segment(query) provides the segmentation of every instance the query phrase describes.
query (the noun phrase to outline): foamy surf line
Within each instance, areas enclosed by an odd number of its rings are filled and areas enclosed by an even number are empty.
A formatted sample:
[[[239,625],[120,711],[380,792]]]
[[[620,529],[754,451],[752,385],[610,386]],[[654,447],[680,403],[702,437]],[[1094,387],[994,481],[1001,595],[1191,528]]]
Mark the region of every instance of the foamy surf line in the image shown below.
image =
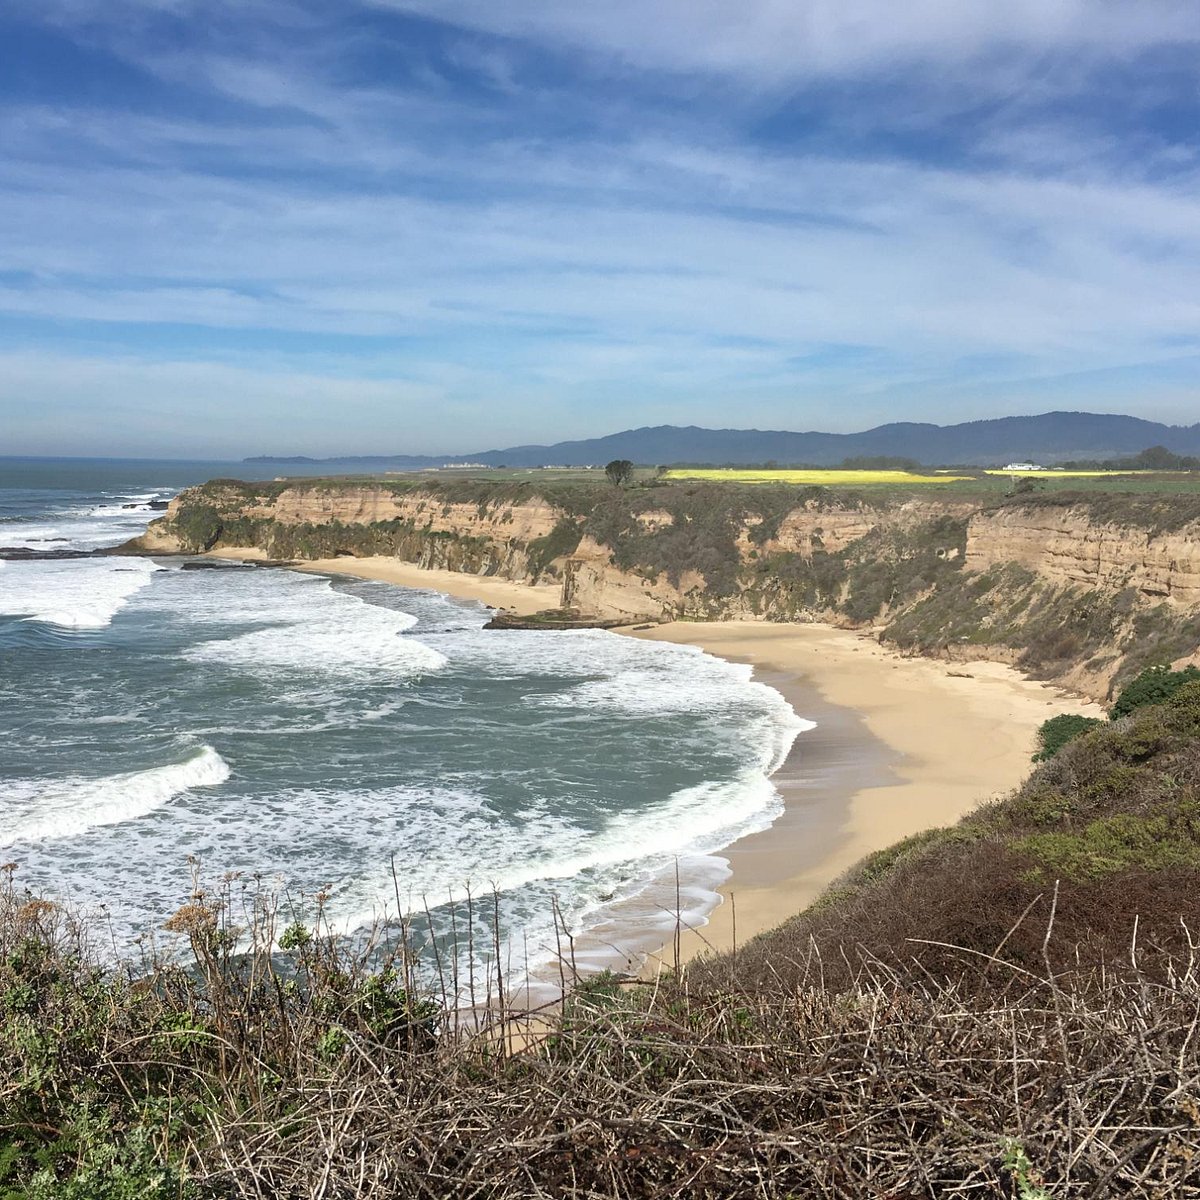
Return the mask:
[[[675,864],[681,864],[678,883],[687,902],[681,919],[690,928],[701,927],[723,899],[716,889],[729,877],[728,861],[720,855],[743,838],[770,828],[783,812],[783,800],[769,778],[785,763],[799,734],[816,728],[816,722],[800,717],[781,691],[755,680],[752,666],[729,661],[695,646],[627,638],[605,631],[537,633],[532,667],[556,670],[560,655],[579,655],[579,641],[599,640],[606,648],[621,645],[628,661],[625,672],[529,702],[537,705],[639,713],[648,717],[693,712],[712,714],[742,710],[753,696],[760,715],[744,738],[749,764],[732,780],[710,780],[673,794],[645,812],[626,816],[583,844],[567,828],[547,832],[550,847],[521,862],[496,863],[474,873],[426,876],[401,906],[409,915],[465,886],[511,893],[526,887],[564,884],[588,874],[606,877],[570,914],[571,933],[585,939],[619,910],[630,916],[629,937],[642,943],[649,927],[666,934],[681,918],[675,902],[665,905],[664,879],[675,877]],[[502,671],[513,639],[479,631],[471,641],[475,659]],[[379,900],[343,913],[338,924],[344,929],[369,925],[396,912],[385,888]],[[696,686],[681,690],[677,671],[655,668],[690,658],[697,669]],[[446,599],[447,591],[371,580],[379,586]],[[543,969],[552,957],[547,951],[530,963],[531,972]],[[353,570],[320,573],[355,578]],[[463,596],[459,603],[476,603],[475,598]]]
[[[256,593],[253,603],[261,603],[261,608],[249,607],[244,615],[269,622],[268,627],[226,638],[204,641],[188,650],[185,656],[196,662],[217,662],[240,670],[300,673],[332,673],[387,674],[405,678],[439,670],[447,662],[444,656],[414,639],[401,637],[417,623],[408,613],[376,606],[333,590],[331,579],[295,571],[265,579],[258,576],[253,582],[270,589],[270,596]]]
[[[0,836],[0,846],[43,840],[72,838],[103,826],[116,825],[148,815],[191,788],[215,786],[229,779],[230,767],[211,746],[205,745],[183,762],[95,779],[72,777],[50,780],[14,780],[4,784],[6,825]]]
[[[164,569],[147,559],[134,558],[17,562],[0,561],[0,614],[67,629],[94,630],[105,628],[137,592],[149,585],[154,575]]]
[[[541,707],[575,707],[652,716],[740,711],[743,726],[747,702],[753,697],[760,716],[743,733],[749,765],[732,780],[712,780],[678,791],[643,813],[623,815],[607,829],[583,841],[570,829],[547,830],[535,852],[465,873],[433,871],[399,896],[399,915],[386,887],[369,900],[360,892],[357,905],[349,894],[339,896],[330,912],[335,926],[348,934],[400,915],[412,916],[470,889],[477,895],[550,890],[576,944],[576,966],[584,973],[609,967],[628,968],[632,955],[652,953],[669,941],[673,928],[700,929],[724,899],[718,890],[730,876],[729,862],[720,853],[747,836],[769,829],[783,812],[783,801],[769,777],[786,762],[797,737],[817,724],[799,716],[780,691],[753,679],[753,669],[690,646],[628,639],[601,630],[538,634],[533,666],[554,669],[558,655],[552,647],[579,654],[578,640],[598,639],[607,647],[624,646],[632,659],[625,673],[526,701]],[[558,940],[553,923],[538,917],[508,931],[501,951],[514,985],[538,991],[560,971]],[[472,648],[495,669],[504,670],[505,648],[516,642],[479,631]],[[661,663],[677,667],[680,659],[690,659],[698,669],[695,688],[680,689],[677,670],[654,670]],[[391,585],[444,597],[443,591]],[[579,891],[585,877],[591,886]]]

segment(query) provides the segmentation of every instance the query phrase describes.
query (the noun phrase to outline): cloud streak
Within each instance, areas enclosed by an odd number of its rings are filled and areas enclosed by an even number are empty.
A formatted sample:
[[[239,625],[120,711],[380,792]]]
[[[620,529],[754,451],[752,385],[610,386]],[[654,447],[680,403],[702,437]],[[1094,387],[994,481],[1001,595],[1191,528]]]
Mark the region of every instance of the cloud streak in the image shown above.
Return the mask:
[[[1133,6],[1114,0],[1016,0],[1000,5],[987,0],[911,0],[900,10],[888,0],[748,0],[733,6],[722,0],[658,0],[652,6],[638,0],[613,0],[603,5],[547,4],[534,0],[377,0],[378,6],[448,22],[509,38],[609,53],[636,68],[710,72],[779,82],[815,75],[856,74],[873,68],[939,62],[960,63],[1000,52],[1059,50],[1122,58],[1147,47],[1200,41],[1193,6],[1185,0],[1146,0]]]
[[[1200,328],[1200,218],[1195,147],[1166,117],[1137,131],[1096,122],[1092,75],[1096,63],[1126,63],[1125,90],[1163,112],[1162,82],[1128,65],[1192,36],[1183,4],[1028,4],[1000,20],[993,5],[917,4],[901,25],[880,4],[676,3],[607,6],[381,1],[338,20],[313,5],[261,3],[201,10],[185,2],[99,8],[77,0],[26,17],[91,56],[92,70],[137,70],[149,97],[169,83],[170,103],[102,103],[95,98],[7,95],[0,116],[0,351],[11,372],[0,398],[23,428],[21,449],[49,446],[56,413],[115,409],[132,414],[109,433],[178,428],[153,417],[165,394],[210,407],[211,451],[247,436],[262,450],[289,396],[299,417],[273,449],[322,453],[322,393],[339,406],[344,436],[374,446],[386,426],[397,450],[445,450],[464,413],[482,445],[593,433],[646,418],[729,424],[734,399],[741,424],[857,428],[902,414],[936,420],[1045,407],[1048,395],[1071,407],[1146,408],[1148,415],[1181,416]],[[969,111],[971,99],[987,108],[937,141],[938,114]],[[1072,66],[1039,88],[1038,63],[1066,55]],[[945,89],[929,87],[931,62],[945,64]],[[836,80],[867,79],[860,98]],[[989,65],[972,93],[970,63]]]

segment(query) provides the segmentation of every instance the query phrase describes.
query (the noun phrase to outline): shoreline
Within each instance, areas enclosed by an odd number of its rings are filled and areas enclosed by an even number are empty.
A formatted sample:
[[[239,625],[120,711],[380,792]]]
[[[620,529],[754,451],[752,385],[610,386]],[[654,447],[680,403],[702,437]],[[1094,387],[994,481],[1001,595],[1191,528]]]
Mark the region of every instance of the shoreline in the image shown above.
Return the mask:
[[[561,597],[561,587],[552,584],[536,585],[515,582],[492,576],[477,576],[431,568],[425,568],[390,557],[339,557],[328,559],[304,560],[286,568],[308,573],[345,575],[357,578],[392,583],[399,586],[441,592],[463,599],[477,600],[493,608],[500,608],[519,616],[527,616],[544,609],[557,607]],[[197,557],[237,561],[265,561],[269,555],[256,548],[218,548]]]
[[[1029,773],[1037,728],[1047,717],[1065,712],[1100,716],[1104,708],[1051,685],[1028,679],[1013,667],[987,660],[957,662],[899,655],[867,634],[826,625],[740,622],[674,622],[646,629],[613,631],[623,636],[691,645],[722,659],[751,665],[755,680],[779,690],[800,717],[817,722],[815,728],[799,734],[788,757],[772,777],[785,809],[768,829],[742,838],[714,855],[730,865],[707,921],[681,924],[677,950],[680,964],[705,952],[730,950],[803,910],[861,858],[908,836],[955,822],[980,805],[1017,787]],[[376,580],[477,601],[521,615],[558,605],[558,588],[422,568],[390,558],[339,558],[308,561],[292,569]],[[651,931],[623,924],[619,909],[588,935],[584,956],[613,958],[617,944],[629,970],[675,965],[674,939],[664,948],[661,922]],[[207,556],[228,559],[263,559],[261,551],[224,549]]]
[[[954,824],[979,806],[1016,788],[1031,771],[1037,728],[1048,717],[1064,712],[1103,716],[1103,707],[1024,676],[1010,666],[985,660],[966,663],[902,656],[865,634],[817,624],[675,623],[631,635],[698,646],[716,656],[752,665],[757,680],[778,689],[800,715],[817,721],[817,728],[799,736],[787,761],[772,778],[785,802],[785,813],[766,831],[743,838],[720,852],[732,870],[720,903],[702,928],[682,932],[680,962],[710,950],[727,951],[804,910],[863,857],[927,829]],[[660,965],[674,965],[673,947],[656,957]]]

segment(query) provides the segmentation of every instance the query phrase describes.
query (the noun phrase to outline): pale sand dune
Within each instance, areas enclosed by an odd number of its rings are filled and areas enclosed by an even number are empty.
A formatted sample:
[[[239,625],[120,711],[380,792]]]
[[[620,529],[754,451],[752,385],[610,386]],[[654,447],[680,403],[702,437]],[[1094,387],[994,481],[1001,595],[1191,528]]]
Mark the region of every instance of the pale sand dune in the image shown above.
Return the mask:
[[[757,678],[781,691],[801,716],[817,721],[817,728],[799,736],[791,756],[774,778],[786,803],[786,813],[767,831],[743,839],[724,851],[733,873],[722,889],[726,899],[701,930],[683,932],[681,958],[733,945],[734,917],[738,942],[774,926],[807,906],[834,880],[863,856],[921,830],[953,823],[985,801],[1014,789],[1030,771],[1036,730],[1047,717],[1063,711],[1102,716],[1101,707],[1025,677],[1011,667],[989,662],[955,663],[899,656],[863,634],[812,624],[674,622],[632,636],[690,644],[718,656],[753,665]],[[391,558],[336,559],[308,562],[301,569],[376,579],[411,587],[430,588],[524,614],[558,605],[558,589],[420,568]],[[609,928],[607,937],[645,952],[649,947],[646,931]],[[262,558],[260,551],[218,551],[220,557]]]

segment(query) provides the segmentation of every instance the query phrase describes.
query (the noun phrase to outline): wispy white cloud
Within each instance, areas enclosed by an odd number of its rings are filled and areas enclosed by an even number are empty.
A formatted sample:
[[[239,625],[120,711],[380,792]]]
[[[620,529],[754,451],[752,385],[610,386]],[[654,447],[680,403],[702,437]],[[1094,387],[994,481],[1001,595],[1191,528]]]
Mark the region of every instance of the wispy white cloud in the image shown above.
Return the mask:
[[[1058,387],[1095,388],[1099,406],[1179,402],[1179,347],[1200,334],[1200,208],[1195,147],[1166,129],[1141,137],[1044,110],[1048,97],[1081,84],[1091,68],[1193,36],[1183,4],[1047,3],[916,3],[899,22],[883,3],[665,1],[654,6],[387,0],[387,11],[416,12],[451,24],[432,55],[402,41],[374,47],[397,70],[347,71],[364,32],[334,25],[321,8],[265,0],[206,8],[209,23],[193,45],[145,32],[160,18],[199,19],[189,2],[56,0],[39,14],[193,97],[173,107],[24,102],[0,112],[0,312],[59,351],[4,358],[1,405],[36,396],[47,414],[39,436],[73,405],[113,407],[123,436],[169,435],[174,402],[239,414],[216,439],[266,435],[286,408],[304,414],[272,448],[318,451],[329,400],[364,442],[395,415],[397,448],[438,450],[461,417],[483,445],[595,431],[646,418],[730,422],[766,424],[864,426],[927,397],[923,416],[984,415],[974,404],[1035,405]],[[857,106],[853,87],[821,102],[847,144],[755,135],[763,85],[778,92],[838,76],[889,85]],[[924,136],[971,98],[969,64],[987,62],[988,95],[1012,94],[977,120],[969,151],[953,155],[870,146],[873,120],[890,103],[890,131]],[[539,46],[569,54],[580,69],[627,71],[621,87],[599,92],[537,76]],[[682,107],[663,71],[725,79]],[[1049,83],[1036,64],[1057,53],[1068,62]],[[936,76],[952,77],[951,96],[925,86]]]
[[[904,164],[785,158],[656,143],[633,143],[623,147],[581,148],[575,156],[491,153],[471,163],[426,161],[425,170],[464,184],[474,175],[508,183],[517,197],[449,200],[392,192],[350,194],[262,180],[136,169],[72,172],[61,167],[11,170],[0,214],[15,237],[0,261],[5,270],[38,274],[38,285],[9,286],[0,299],[10,311],[102,318],[398,337],[488,326],[521,330],[567,320],[591,331],[628,337],[689,330],[708,336],[760,336],[787,347],[810,340],[902,344],[1083,355],[1121,353],[1149,335],[1183,334],[1196,326],[1192,281],[1200,261],[1200,204],[1192,191],[1102,180],[1077,182],[992,172],[984,176]],[[549,199],[539,193],[552,185],[569,192]]]
[[[736,5],[723,0],[610,0],[605,4],[547,3],[534,0],[372,0],[378,5],[505,36],[608,53],[640,68],[729,73],[773,81],[860,71],[890,64],[969,59],[1006,49],[1094,51],[1123,58],[1147,46],[1200,40],[1194,5],[1188,0],[1028,0],[998,4],[991,0],[911,0],[899,8],[892,0],[744,0]]]

